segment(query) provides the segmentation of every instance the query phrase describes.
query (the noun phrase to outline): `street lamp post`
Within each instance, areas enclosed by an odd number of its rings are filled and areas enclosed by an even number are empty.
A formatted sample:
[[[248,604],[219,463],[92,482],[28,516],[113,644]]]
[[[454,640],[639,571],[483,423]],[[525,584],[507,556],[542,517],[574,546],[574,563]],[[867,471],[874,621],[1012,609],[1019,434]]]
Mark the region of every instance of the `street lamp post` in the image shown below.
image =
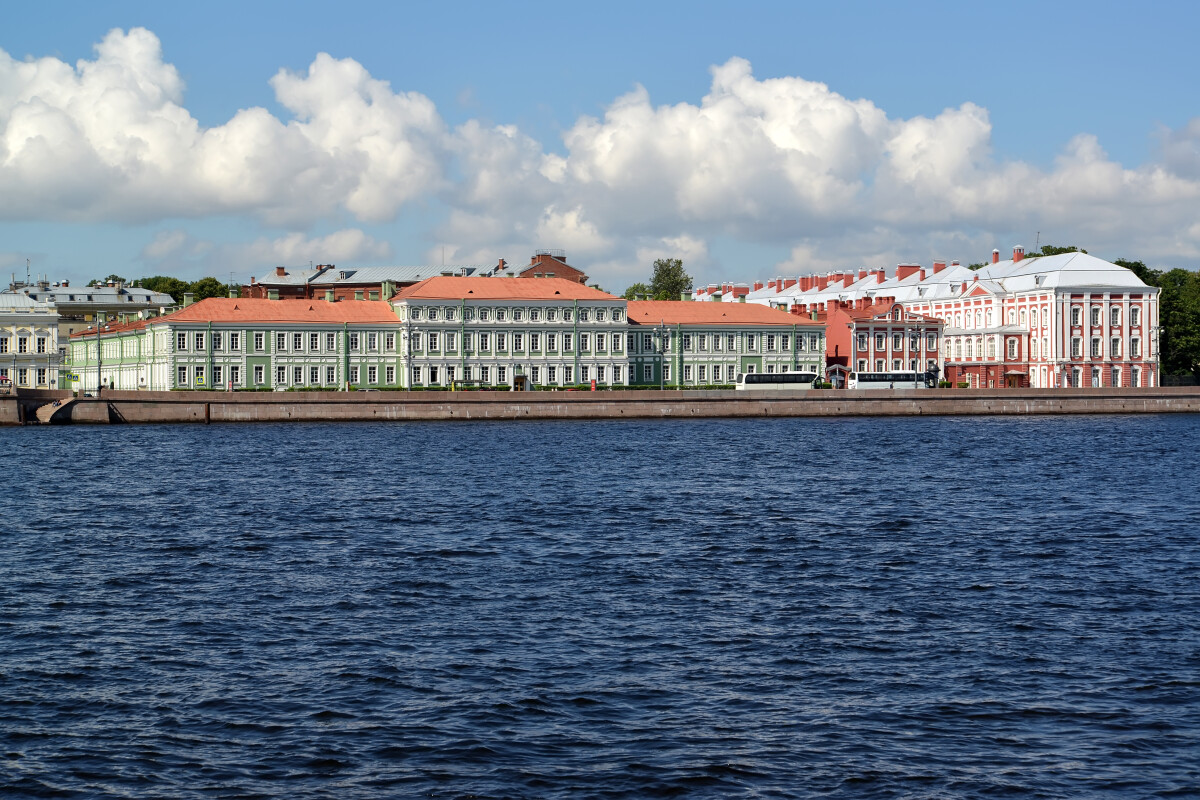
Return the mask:
[[[655,345],[655,351],[659,357],[660,392],[665,388],[664,373],[663,375],[666,336],[668,331],[665,325],[665,321],[660,321],[660,325],[652,329]]]

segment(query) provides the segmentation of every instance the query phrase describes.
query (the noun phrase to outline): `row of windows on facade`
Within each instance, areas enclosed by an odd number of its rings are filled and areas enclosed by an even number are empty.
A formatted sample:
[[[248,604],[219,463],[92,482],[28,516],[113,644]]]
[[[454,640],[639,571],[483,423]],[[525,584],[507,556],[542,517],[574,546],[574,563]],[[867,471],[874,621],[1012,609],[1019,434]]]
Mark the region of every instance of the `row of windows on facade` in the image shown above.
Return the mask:
[[[965,344],[965,359],[984,358],[984,337],[950,337],[945,340],[945,355],[946,359],[963,360]],[[1042,337],[1039,349],[1039,338],[1033,337],[1030,341],[1030,358],[1050,358],[1049,337]],[[1019,339],[1010,336],[1006,340],[1007,356],[1010,360],[1020,357]],[[1121,358],[1123,340],[1119,337],[1112,337],[1109,342],[1109,357]],[[1103,342],[1102,337],[1092,337],[1090,344],[1090,357],[1100,357],[1104,355],[1102,347]],[[1129,358],[1141,358],[1141,338],[1132,337],[1129,344]],[[1072,357],[1083,357],[1083,337],[1072,337]],[[985,358],[995,358],[997,350],[996,337],[988,336],[986,340],[987,353]]]
[[[472,321],[477,317],[480,322],[492,321],[501,322],[509,321],[520,322],[524,321],[537,322],[544,320],[548,322],[572,322],[573,308],[510,308],[478,308],[466,308],[464,315],[465,320]],[[409,308],[411,320],[446,321],[457,321],[458,309],[452,306],[441,307],[437,306],[425,307],[415,306]],[[624,317],[623,311],[618,308],[579,308],[578,313],[578,322],[603,321],[621,322]]]
[[[891,372],[901,371],[906,369],[915,372],[917,369],[917,359],[909,359],[907,367],[903,366],[903,359],[891,359]],[[874,359],[874,372],[883,372],[887,370],[887,359]],[[861,358],[857,360],[856,370],[860,372],[866,372],[868,368],[869,359]],[[937,368],[937,364],[936,360],[928,360],[926,363],[926,371],[932,371]]]
[[[575,334],[538,333],[468,332],[463,335],[463,345],[467,352],[491,352],[494,344],[496,352],[508,352],[511,341],[513,352],[526,352],[526,342],[529,346],[529,352],[543,352],[543,344],[547,353],[574,351]],[[579,333],[578,338],[580,352],[621,353],[623,334],[615,333],[610,335],[601,333]],[[422,351],[422,343],[426,352],[442,352],[443,348],[447,352],[458,352],[458,334],[454,332],[431,332],[422,336],[414,336],[414,351]]]
[[[30,353],[30,336],[20,336],[14,337],[17,339],[15,350],[11,348],[9,336],[0,336],[0,354],[6,354],[13,352],[20,354]],[[44,336],[39,336],[34,339],[34,353],[43,354],[47,353],[48,342],[48,338]]]
[[[1042,388],[1057,384],[1057,376],[1052,381],[1044,375],[1045,368],[1032,370],[1029,374],[1031,387]],[[1071,387],[1082,387],[1084,379],[1083,369],[1075,368],[1064,376],[1063,383]],[[1125,386],[1121,367],[1111,367],[1108,386],[1115,387]],[[979,373],[970,372],[957,377],[973,388],[981,388],[983,384]],[[1143,374],[1141,368],[1134,366],[1131,370],[1128,385],[1132,387],[1141,387],[1143,382]],[[1090,386],[1097,387],[1103,386],[1103,372],[1099,367],[1090,369]],[[989,387],[993,387],[996,382],[992,379],[987,382]]]
[[[870,340],[870,336],[866,333],[860,331],[857,335],[857,350],[862,351],[867,351]],[[904,336],[900,333],[892,333],[891,338],[891,350],[896,351],[903,349],[904,343]],[[880,351],[886,349],[888,336],[884,333],[876,333],[874,336],[875,350]],[[927,334],[926,339],[926,350],[937,350],[937,334]],[[915,352],[919,347],[919,335],[909,335],[908,349]]]
[[[287,367],[278,365],[275,370],[275,386],[338,386],[336,367],[331,366]],[[361,370],[359,366],[350,366],[347,373],[348,384],[359,385],[361,377],[365,377],[365,385],[380,385],[379,378],[383,376],[383,385],[395,385],[396,371],[395,366],[385,366],[381,372],[379,367],[373,365]],[[442,366],[414,366],[411,373],[413,384],[440,385],[443,380],[447,383],[457,380],[457,368],[453,365]],[[529,378],[533,384],[543,385],[543,376],[549,384],[558,384],[560,379],[566,384],[572,383],[573,366],[546,366],[531,366]],[[624,373],[622,365],[587,365],[579,367],[580,379],[586,382],[594,378],[601,382],[622,383]],[[208,386],[206,365],[179,365],[176,372],[177,386]],[[497,383],[507,385],[510,373],[508,367],[502,365],[494,367],[480,366],[467,369],[474,380],[489,384],[494,374]],[[227,373],[222,365],[213,365],[211,372],[213,386],[242,386],[242,372],[240,366],[229,366]],[[264,365],[255,365],[253,369],[253,384],[263,385],[267,376]]]
[[[685,333],[680,335],[682,352],[708,352],[737,351],[737,334],[693,334]],[[761,335],[764,352],[791,352],[791,334],[765,334],[745,333],[745,348],[747,352],[757,352]],[[821,346],[821,336],[817,334],[804,335],[798,333],[795,338],[796,350],[801,353],[808,349],[818,353]],[[642,336],[643,352],[654,352],[655,335],[647,333]],[[670,331],[666,331],[663,338],[663,349],[668,353],[671,349],[671,340]],[[636,340],[634,334],[629,337],[631,351]]]
[[[14,383],[18,386],[37,386],[46,385],[49,373],[47,368],[42,368],[33,369],[25,368],[18,368],[15,372],[16,377]],[[0,368],[0,378],[5,379],[12,379],[9,368]],[[30,375],[36,376],[36,381],[30,384]]]
[[[992,308],[971,310],[955,312],[952,318],[954,327],[959,329],[982,328],[991,328],[993,323]],[[1035,308],[1018,310],[1009,308],[1007,312],[1007,323],[1011,325],[1018,324],[1022,327],[1033,329],[1039,328],[1039,309]],[[1110,306],[1109,311],[1109,326],[1114,327],[1121,326],[1122,306]],[[1090,324],[1095,327],[1101,325],[1103,306],[1093,305],[1090,309]],[[1138,327],[1141,323],[1141,306],[1130,306],[1130,327]],[[1071,310],[1071,325],[1077,327],[1082,324],[1083,306],[1073,306]],[[1041,307],[1041,324],[1050,325],[1049,307]]]
[[[275,352],[288,352],[290,343],[290,352],[338,352],[339,336],[335,333],[292,333],[276,332],[275,337]],[[396,332],[379,333],[350,331],[347,335],[348,351],[361,352],[364,345],[367,352],[379,352],[381,343],[385,351],[396,351]],[[190,342],[192,352],[207,352],[208,339],[205,332],[176,332],[176,352],[188,352]],[[213,331],[211,337],[211,346],[214,351],[240,352],[242,340],[241,333]],[[266,352],[266,333],[256,331],[252,336],[252,352]]]

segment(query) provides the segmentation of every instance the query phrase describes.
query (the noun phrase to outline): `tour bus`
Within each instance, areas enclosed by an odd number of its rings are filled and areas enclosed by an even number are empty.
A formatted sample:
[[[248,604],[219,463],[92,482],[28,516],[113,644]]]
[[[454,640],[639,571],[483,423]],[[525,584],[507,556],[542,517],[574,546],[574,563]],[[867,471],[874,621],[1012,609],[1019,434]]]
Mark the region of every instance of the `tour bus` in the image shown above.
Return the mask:
[[[866,389],[915,388],[932,388],[935,384],[935,378],[933,373],[916,373],[909,371],[873,372],[849,372],[846,389]]]
[[[752,372],[737,375],[736,390],[804,390],[811,389],[813,383],[819,379],[818,373],[810,372],[781,372],[771,373]]]

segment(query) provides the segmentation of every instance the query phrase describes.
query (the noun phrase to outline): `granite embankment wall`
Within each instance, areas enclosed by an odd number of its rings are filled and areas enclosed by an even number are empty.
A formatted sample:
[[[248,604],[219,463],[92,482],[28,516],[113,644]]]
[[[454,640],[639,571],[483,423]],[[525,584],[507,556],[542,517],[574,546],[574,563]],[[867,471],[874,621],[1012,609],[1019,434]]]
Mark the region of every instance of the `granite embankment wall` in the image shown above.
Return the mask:
[[[823,390],[794,395],[770,391],[744,391],[484,392],[310,392],[264,393],[106,391],[101,398],[81,398],[55,412],[51,423],[91,423],[228,422],[313,420],[581,419],[634,418],[965,415],[1023,414],[1200,413],[1200,387],[1169,387],[1148,389],[1087,389],[885,390],[862,392]],[[0,423],[34,419],[37,406],[71,396],[65,392],[35,392],[21,395],[23,409],[0,409]]]

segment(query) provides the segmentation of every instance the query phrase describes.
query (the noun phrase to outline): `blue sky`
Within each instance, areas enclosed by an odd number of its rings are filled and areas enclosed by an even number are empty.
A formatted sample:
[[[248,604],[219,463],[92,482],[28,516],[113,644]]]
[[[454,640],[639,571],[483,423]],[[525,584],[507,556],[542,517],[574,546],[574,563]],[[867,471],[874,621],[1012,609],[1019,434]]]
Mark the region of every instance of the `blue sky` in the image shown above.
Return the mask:
[[[737,279],[945,258],[975,261],[1016,244],[1078,244],[1103,257],[1140,257],[1163,266],[1198,266],[1200,251],[1200,113],[1193,43],[1198,20],[1194,4],[1010,3],[998,8],[956,3],[700,3],[518,4],[248,3],[162,4],[116,2],[9,6],[0,36],[0,209],[0,269],[82,279],[109,274],[247,277],[276,265],[412,263],[525,261],[536,247],[558,247],[608,289],[618,290],[645,274],[656,255],[681,255],[697,280]]]

